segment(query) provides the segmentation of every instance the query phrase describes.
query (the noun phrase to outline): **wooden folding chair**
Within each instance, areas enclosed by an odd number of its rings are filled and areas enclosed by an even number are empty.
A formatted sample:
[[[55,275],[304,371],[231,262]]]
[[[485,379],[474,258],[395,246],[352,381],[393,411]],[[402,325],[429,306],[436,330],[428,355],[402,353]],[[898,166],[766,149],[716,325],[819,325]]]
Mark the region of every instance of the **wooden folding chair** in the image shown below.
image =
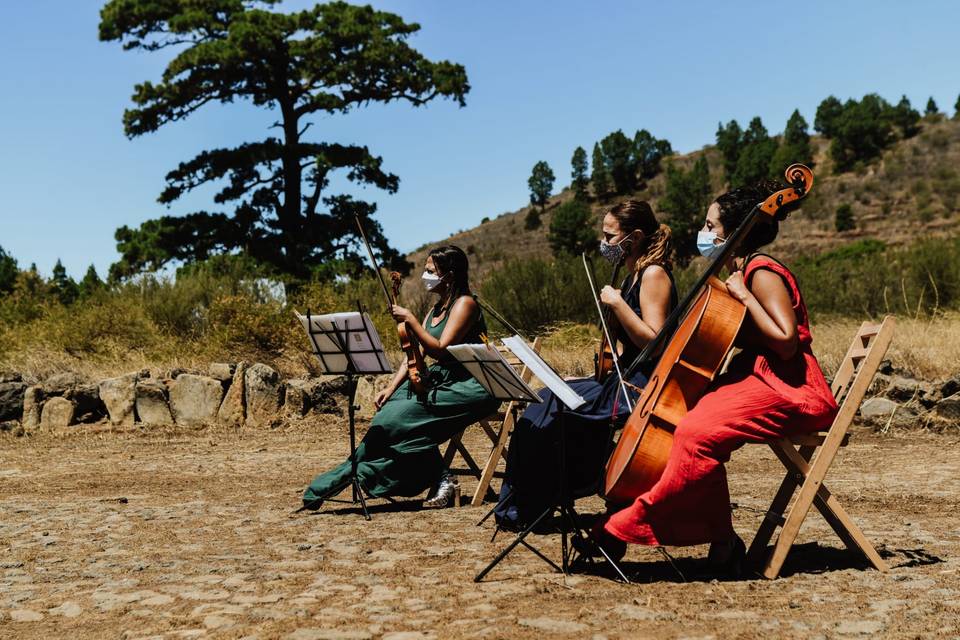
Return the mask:
[[[505,454],[506,446],[513,429],[521,403],[510,401],[505,411],[495,413],[482,419],[477,422],[491,443],[492,447],[482,468],[477,463],[473,456],[462,441],[465,429],[450,439],[443,456],[445,464],[453,475],[473,476],[479,481],[471,501],[471,506],[477,506],[482,503],[494,477],[503,477],[503,472],[497,470],[497,466]],[[502,346],[497,346],[508,362],[518,370],[521,378],[528,383],[532,374],[511,352]],[[450,467],[458,453],[467,466],[458,468]],[[532,349],[538,354],[541,346],[541,340],[538,336],[533,342]]]
[[[832,384],[832,392],[841,406],[830,430],[766,442],[787,469],[786,475],[750,546],[747,557],[752,566],[758,566],[777,527],[782,527],[778,539],[766,557],[762,575],[770,580],[776,578],[812,504],[817,508],[849,550],[859,550],[877,570],[884,571],[888,568],[875,549],[824,484],[824,478],[839,448],[848,444],[848,429],[891,342],[895,323],[893,317],[887,316],[880,325],[863,322],[837,371]],[[799,486],[799,492],[788,512],[784,510]]]

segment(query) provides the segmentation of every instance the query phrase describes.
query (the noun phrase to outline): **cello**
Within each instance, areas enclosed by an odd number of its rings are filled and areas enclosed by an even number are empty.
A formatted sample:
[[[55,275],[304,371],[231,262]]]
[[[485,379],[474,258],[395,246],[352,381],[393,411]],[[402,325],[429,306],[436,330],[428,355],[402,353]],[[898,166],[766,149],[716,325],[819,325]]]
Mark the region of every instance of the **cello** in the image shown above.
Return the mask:
[[[426,380],[428,373],[421,347],[416,337],[405,322],[398,322],[397,329],[400,344],[406,358],[408,379],[411,387],[418,396],[425,394],[427,390]],[[377,276],[380,283],[387,302],[387,312],[391,311],[393,305],[397,305],[402,278],[400,273],[393,270],[390,274],[392,289],[388,291],[379,266],[364,232],[358,215],[356,221],[359,232],[368,253],[373,269]]]
[[[726,285],[715,276],[762,215],[773,217],[808,194],[813,185],[813,172],[801,163],[788,166],[785,175],[789,186],[772,194],[761,203],[757,204],[727,240],[722,249],[681,303],[668,318],[657,337],[651,341],[626,372],[626,377],[662,350],[662,354],[633,410],[607,463],[603,494],[610,503],[623,503],[631,501],[652,487],[662,475],[671,450],[674,430],[679,422],[696,403],[719,372],[746,316],[746,307],[727,292]]]

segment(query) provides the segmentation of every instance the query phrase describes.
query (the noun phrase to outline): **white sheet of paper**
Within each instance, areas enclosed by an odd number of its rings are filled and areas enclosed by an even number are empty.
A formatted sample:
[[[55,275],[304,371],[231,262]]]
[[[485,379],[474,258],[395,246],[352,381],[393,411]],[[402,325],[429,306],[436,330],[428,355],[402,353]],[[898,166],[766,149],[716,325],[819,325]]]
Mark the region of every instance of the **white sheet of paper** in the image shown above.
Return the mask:
[[[547,388],[551,390],[562,403],[569,409],[576,409],[587,402],[567,384],[519,335],[502,339],[502,343],[508,347],[530,370]]]
[[[345,335],[349,341],[350,358],[357,373],[392,373],[392,368],[384,353],[382,343],[367,313],[362,316],[358,311],[309,316],[309,323],[313,325],[314,331],[329,331],[335,329],[342,340]],[[337,374],[345,373],[349,369],[347,357],[342,351],[333,336],[315,332],[310,342],[311,348],[320,361],[324,373]],[[308,317],[297,312],[298,318],[309,337]]]
[[[541,402],[539,395],[521,378],[512,365],[508,363],[498,349],[482,344],[460,344],[447,347],[447,351],[456,358],[487,391],[495,398],[503,400],[524,400],[530,402]],[[490,359],[497,360],[491,364]],[[483,360],[483,364],[476,360]]]

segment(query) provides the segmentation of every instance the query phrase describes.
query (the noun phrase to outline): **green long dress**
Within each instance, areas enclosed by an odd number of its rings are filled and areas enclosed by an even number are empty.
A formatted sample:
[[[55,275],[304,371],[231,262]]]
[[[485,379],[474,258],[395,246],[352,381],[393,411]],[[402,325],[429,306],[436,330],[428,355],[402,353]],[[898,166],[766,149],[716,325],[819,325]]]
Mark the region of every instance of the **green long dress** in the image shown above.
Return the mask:
[[[362,487],[372,496],[416,496],[438,482],[444,471],[442,456],[438,446],[469,425],[497,410],[500,404],[469,373],[459,362],[449,356],[429,367],[428,390],[424,397],[418,399],[406,380],[375,415],[368,431],[357,448],[358,474]],[[304,506],[318,508],[321,500],[331,496],[348,485],[351,466],[349,459],[333,469],[315,477],[303,495]],[[477,343],[487,328],[481,311],[462,342]],[[434,337],[439,339],[447,322],[448,313],[433,327],[434,310],[430,310],[424,327]]]

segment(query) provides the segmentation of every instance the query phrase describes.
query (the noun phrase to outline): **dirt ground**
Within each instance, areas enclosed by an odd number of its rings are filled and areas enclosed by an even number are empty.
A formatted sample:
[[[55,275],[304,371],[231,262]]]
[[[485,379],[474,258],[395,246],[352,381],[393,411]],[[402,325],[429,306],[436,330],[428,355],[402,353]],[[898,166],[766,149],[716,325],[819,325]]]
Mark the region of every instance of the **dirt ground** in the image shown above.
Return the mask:
[[[475,526],[485,509],[469,508],[418,512],[416,501],[393,506],[377,500],[371,523],[350,509],[291,516],[310,477],[345,456],[346,432],[341,420],[324,420],[273,431],[209,429],[94,433],[89,428],[26,438],[0,435],[0,637],[8,638],[266,638],[313,639],[482,637],[707,638],[960,637],[960,436],[912,431],[880,435],[860,429],[834,465],[827,483],[893,567],[887,574],[866,569],[861,559],[846,551],[818,515],[810,516],[780,579],[723,582],[698,577],[705,547],[669,549],[679,573],[653,548],[630,548],[624,565],[637,584],[617,584],[603,572],[562,577],[525,549],[518,549],[479,585],[472,578],[510,539],[504,533],[491,543],[492,525]],[[776,459],[764,447],[750,446],[736,453],[729,467],[736,528],[748,543],[781,475]],[[554,559],[559,555],[559,536],[536,536],[536,543]],[[599,510],[599,499],[580,501],[581,512]],[[474,486],[464,479],[465,495]]]

